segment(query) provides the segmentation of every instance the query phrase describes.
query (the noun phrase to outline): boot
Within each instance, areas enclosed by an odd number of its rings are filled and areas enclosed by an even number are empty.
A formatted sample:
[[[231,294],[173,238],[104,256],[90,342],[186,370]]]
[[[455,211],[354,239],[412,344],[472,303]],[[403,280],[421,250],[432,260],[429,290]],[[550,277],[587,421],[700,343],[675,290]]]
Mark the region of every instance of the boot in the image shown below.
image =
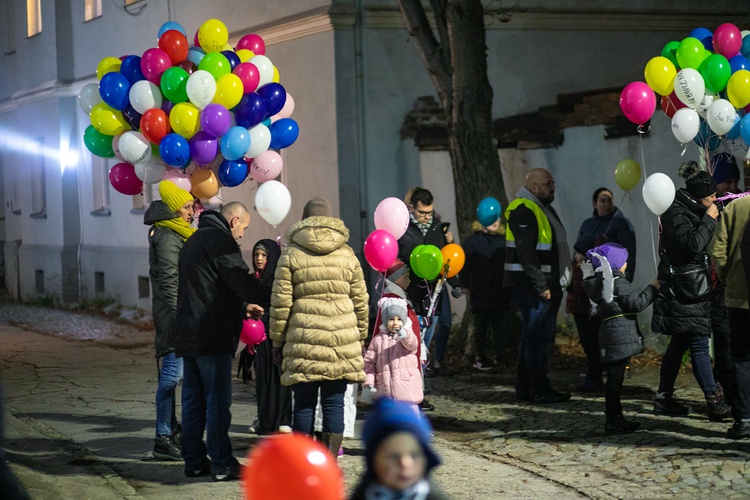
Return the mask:
[[[654,414],[658,415],[673,416],[687,416],[689,412],[689,409],[676,401],[672,393],[658,393],[654,399]]]
[[[623,415],[619,415],[611,419],[607,418],[605,425],[606,432],[614,434],[621,434],[632,433],[640,427],[640,423],[627,420]]]
[[[732,408],[726,402],[722,391],[717,390],[714,394],[707,397],[706,401],[708,405],[708,409],[707,414],[710,421],[720,422],[731,417]]]
[[[343,433],[336,434],[332,433],[325,433],[325,431],[322,435],[322,444],[328,449],[335,460],[337,460],[339,451],[343,438]]]
[[[166,435],[164,436],[158,436],[154,441],[154,445],[153,454],[154,458],[172,461],[181,461],[183,460],[180,449],[174,442],[170,436]]]

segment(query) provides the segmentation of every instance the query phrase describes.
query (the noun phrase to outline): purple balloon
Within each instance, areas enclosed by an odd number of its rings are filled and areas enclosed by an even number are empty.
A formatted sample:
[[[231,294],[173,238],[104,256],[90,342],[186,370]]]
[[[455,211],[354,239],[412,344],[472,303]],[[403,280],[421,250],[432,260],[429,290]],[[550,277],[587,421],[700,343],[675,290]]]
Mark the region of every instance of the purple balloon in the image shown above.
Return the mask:
[[[230,113],[223,105],[213,103],[208,105],[202,110],[200,118],[202,130],[216,137],[221,137],[228,131],[231,126],[231,118]]]
[[[138,130],[140,127],[140,122],[142,115],[137,112],[129,103],[121,112],[126,122],[130,125],[133,130]]]
[[[199,165],[206,165],[212,162],[216,157],[219,150],[219,141],[216,137],[204,131],[199,131],[189,140],[190,150],[190,155],[193,161]]]
[[[165,98],[162,103],[161,108],[168,116],[175,104],[171,101]]]

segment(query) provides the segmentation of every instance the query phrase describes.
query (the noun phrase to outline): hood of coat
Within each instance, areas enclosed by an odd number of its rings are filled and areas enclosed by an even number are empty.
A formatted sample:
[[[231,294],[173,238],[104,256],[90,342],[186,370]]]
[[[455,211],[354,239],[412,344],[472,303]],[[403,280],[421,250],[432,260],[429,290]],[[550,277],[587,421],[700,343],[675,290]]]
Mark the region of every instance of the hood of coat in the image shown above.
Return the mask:
[[[707,208],[700,203],[700,201],[696,200],[688,193],[686,189],[681,188],[676,191],[675,201],[680,204],[681,204],[697,215],[702,216],[706,212]]]
[[[179,215],[169,209],[167,205],[162,200],[158,200],[151,202],[144,215],[144,225],[152,225],[156,222],[160,221],[173,219],[179,217]]]
[[[288,231],[286,237],[287,241],[298,245],[315,254],[328,254],[342,247],[348,240],[349,232],[342,220],[333,217],[323,216],[312,216],[295,223]]]
[[[198,226],[200,230],[200,228],[211,227],[223,230],[230,234],[231,232],[229,225],[225,218],[218,212],[211,210],[207,210],[202,212],[199,218]]]

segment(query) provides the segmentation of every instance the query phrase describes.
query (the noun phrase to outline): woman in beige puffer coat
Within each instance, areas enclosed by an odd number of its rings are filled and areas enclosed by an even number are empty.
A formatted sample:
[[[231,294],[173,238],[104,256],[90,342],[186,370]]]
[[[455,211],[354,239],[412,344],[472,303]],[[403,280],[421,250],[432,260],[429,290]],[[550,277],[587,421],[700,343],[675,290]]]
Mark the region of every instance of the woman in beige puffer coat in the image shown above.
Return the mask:
[[[282,384],[292,386],[294,396],[293,429],[312,435],[315,409],[319,390],[323,409],[323,442],[336,454],[339,448],[344,430],[343,401],[347,383],[364,381],[363,345],[367,336],[368,314],[368,295],[361,266],[352,249],[346,244],[349,233],[342,220],[330,216],[330,209],[326,200],[315,198],[306,204],[303,220],[293,225],[287,233],[288,246],[278,262],[271,300],[270,333],[277,359],[281,350]]]

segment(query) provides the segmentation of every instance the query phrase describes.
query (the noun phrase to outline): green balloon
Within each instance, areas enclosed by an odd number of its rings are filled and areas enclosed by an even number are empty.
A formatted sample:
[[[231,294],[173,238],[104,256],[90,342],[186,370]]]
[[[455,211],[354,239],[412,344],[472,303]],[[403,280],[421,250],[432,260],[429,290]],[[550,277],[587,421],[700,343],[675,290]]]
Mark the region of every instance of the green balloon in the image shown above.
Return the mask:
[[[677,69],[679,66],[676,55],[677,49],[681,43],[677,41],[670,41],[664,46],[660,55],[670,60]]]
[[[676,51],[676,56],[679,67],[683,69],[688,68],[697,69],[705,58],[705,48],[701,41],[693,37],[687,37],[681,41]]]
[[[201,60],[198,66],[199,69],[207,71],[217,80],[222,76],[231,72],[231,66],[226,56],[219,52],[208,52]]]
[[[728,81],[732,73],[730,63],[723,55],[717,54],[711,54],[700,64],[699,71],[704,79],[706,89],[716,93],[723,91],[726,87]]]
[[[431,281],[438,277],[443,268],[443,256],[439,248],[433,245],[423,245],[415,257],[412,269],[418,277]],[[410,264],[412,260],[410,257]]]
[[[417,245],[412,251],[410,255],[409,262],[409,266],[412,271],[419,276],[416,271],[417,265],[418,256],[421,250],[426,245]]]
[[[110,158],[115,156],[114,151],[112,146],[113,136],[103,134],[96,130],[93,125],[89,125],[84,132],[84,143],[89,151],[93,154],[100,157]]]
[[[188,102],[187,87],[187,81],[189,77],[188,73],[180,67],[175,66],[167,69],[161,76],[160,87],[165,97],[170,101],[174,103],[184,102]]]

